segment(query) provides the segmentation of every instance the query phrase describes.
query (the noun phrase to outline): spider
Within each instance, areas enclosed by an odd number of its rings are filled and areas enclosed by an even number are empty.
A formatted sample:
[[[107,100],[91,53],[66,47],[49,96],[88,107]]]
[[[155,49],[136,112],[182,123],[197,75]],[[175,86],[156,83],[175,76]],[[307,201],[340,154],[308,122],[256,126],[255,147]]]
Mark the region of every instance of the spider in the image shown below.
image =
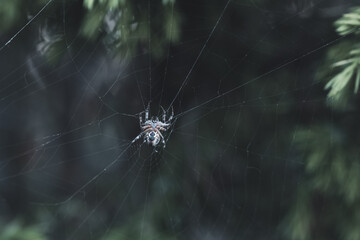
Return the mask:
[[[141,132],[132,142],[133,143],[139,139],[143,136],[144,136],[144,142],[146,142],[154,147],[155,147],[159,144],[160,140],[161,140],[163,144],[163,148],[165,148],[166,143],[164,138],[161,132],[163,131],[167,131],[171,125],[171,120],[173,119],[174,113],[173,109],[172,107],[172,112],[169,118],[166,121],[166,114],[165,110],[161,107],[163,111],[162,117],[162,121],[160,121],[158,117],[149,119],[149,107],[148,105],[147,109],[139,114],[139,121],[140,127],[142,131]],[[145,116],[144,122],[143,119],[143,112]]]

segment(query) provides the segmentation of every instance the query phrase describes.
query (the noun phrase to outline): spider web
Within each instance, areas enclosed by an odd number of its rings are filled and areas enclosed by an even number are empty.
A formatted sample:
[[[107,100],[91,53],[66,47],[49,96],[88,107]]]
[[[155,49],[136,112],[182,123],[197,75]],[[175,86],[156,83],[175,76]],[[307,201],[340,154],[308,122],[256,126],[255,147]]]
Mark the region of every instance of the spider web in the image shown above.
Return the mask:
[[[192,4],[175,2],[170,11],[186,9],[182,30],[184,37],[180,42],[166,45],[165,56],[160,60],[153,57],[153,50],[157,43],[152,40],[151,27],[160,23],[154,22],[151,9],[155,7],[155,3],[147,2],[148,15],[145,23],[149,30],[147,45],[126,59],[110,56],[100,40],[83,39],[79,33],[69,34],[71,22],[66,17],[70,7],[65,1],[49,0],[20,28],[10,36],[2,36],[3,44],[0,50],[2,64],[0,109],[2,121],[0,180],[2,186],[3,214],[8,220],[18,216],[30,219],[33,225],[42,226],[44,235],[50,239],[216,239],[279,238],[281,223],[285,212],[295,195],[303,163],[294,146],[297,131],[305,121],[314,122],[318,116],[315,109],[326,100],[322,82],[313,80],[316,65],[330,46],[346,36],[338,37],[329,29],[320,35],[311,33],[319,30],[315,23],[311,30],[308,22],[334,8],[346,9],[348,5],[341,2],[310,1],[304,6],[297,2],[273,7],[250,1],[201,2]],[[131,142],[140,132],[138,116],[149,103],[150,107],[149,116],[161,116],[161,105],[168,111],[173,107],[175,114],[171,128],[165,132],[166,148],[154,148],[140,141]],[[52,66],[46,63],[42,54],[48,42],[57,42],[57,37],[48,35],[46,27],[52,18],[50,9],[60,7],[63,11],[60,17],[64,26],[56,31],[66,43],[59,54],[62,60]],[[286,32],[294,33],[301,31],[306,36],[300,41],[296,41]],[[39,28],[42,41],[34,34]],[[22,45],[22,41],[31,42],[30,46]],[[337,17],[343,12],[338,10]],[[288,21],[296,24],[289,26]]]

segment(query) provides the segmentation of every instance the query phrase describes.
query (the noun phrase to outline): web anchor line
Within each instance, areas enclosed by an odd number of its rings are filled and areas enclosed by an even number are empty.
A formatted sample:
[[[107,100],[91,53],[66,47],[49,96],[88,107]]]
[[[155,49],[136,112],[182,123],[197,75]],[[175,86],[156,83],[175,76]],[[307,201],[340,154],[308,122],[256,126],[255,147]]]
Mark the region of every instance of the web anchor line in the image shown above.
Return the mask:
[[[54,0],[49,0],[33,17],[19,30],[4,44],[6,45],[4,45],[0,48],[0,52],[14,40],[28,25],[41,14],[46,7],[47,9],[47,6]]]
[[[177,118],[182,116],[189,112],[205,105],[233,92],[247,85],[256,81],[277,71],[285,67],[306,57],[314,53],[335,43],[348,36],[349,35],[344,35],[342,36],[337,38],[321,46],[309,51],[302,55],[298,57],[293,58],[293,59],[278,66],[258,76],[253,78],[248,81],[233,88],[214,97],[203,102],[198,105],[188,109],[174,116],[174,118]],[[234,68],[230,70],[230,71],[234,70]]]
[[[171,102],[167,110],[168,112],[169,110],[180,93],[183,88],[186,84],[189,78],[189,77],[197,63],[206,47],[209,41],[213,35],[224,14],[228,7],[231,1],[232,0],[228,0],[220,15],[210,33],[208,37],[195,60],[189,71],[186,76],[179,89],[175,96]]]

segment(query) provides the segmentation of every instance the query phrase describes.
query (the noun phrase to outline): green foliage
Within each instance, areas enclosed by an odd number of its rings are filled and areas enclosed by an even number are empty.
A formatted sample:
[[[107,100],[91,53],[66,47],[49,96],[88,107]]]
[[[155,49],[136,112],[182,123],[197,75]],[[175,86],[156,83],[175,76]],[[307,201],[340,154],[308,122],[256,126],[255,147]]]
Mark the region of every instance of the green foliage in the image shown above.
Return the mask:
[[[359,206],[360,198],[360,158],[358,149],[359,141],[352,133],[358,123],[354,118],[341,120],[339,126],[335,125],[335,121],[328,124],[310,126],[297,132],[296,144],[299,150],[304,156],[304,172],[305,176],[301,183],[301,186],[296,197],[296,203],[286,219],[284,228],[289,238],[301,240],[310,239],[336,239],[355,240],[360,239],[360,210]],[[356,104],[351,101],[351,96],[359,92],[360,78],[360,48],[358,35],[360,27],[360,7],[353,9],[335,22],[336,29],[339,35],[344,36],[350,35],[354,38],[347,38],[328,50],[325,66],[326,71],[322,72],[323,66],[319,72],[320,78],[327,76],[332,76],[324,88],[328,91],[328,99],[333,107],[344,110],[355,109]],[[335,75],[331,73],[334,69]],[[330,72],[328,66],[331,65]]]
[[[352,78],[355,73],[356,77],[355,88],[354,92],[357,93],[359,85],[359,77],[358,58],[352,58],[354,59],[343,60],[334,64],[334,68],[336,66],[342,66],[347,65],[343,71],[342,71],[334,77],[326,84],[325,89],[331,89],[329,93],[328,92],[328,97],[332,97],[339,98],[345,87],[349,82]]]
[[[6,224],[2,223],[0,229],[0,239],[3,240],[43,240],[47,239],[44,234],[44,233],[39,230],[42,229],[38,226],[26,226],[20,221],[16,220]]]
[[[164,211],[166,211],[163,204],[165,204],[160,201],[157,203],[150,202],[149,206],[153,207],[146,210],[146,215],[145,217],[143,211],[140,211],[134,216],[129,219],[120,227],[115,227],[109,232],[104,235],[101,239],[108,240],[120,240],[135,239],[164,240],[175,240],[177,239],[176,235],[175,235],[170,232],[165,231],[165,229],[158,227],[162,225],[157,221],[162,218],[167,218],[168,214]]]
[[[313,229],[325,227],[327,229],[332,229],[334,234],[338,236],[344,236],[343,239],[360,239],[355,236],[360,236],[360,229],[357,227],[360,223],[359,219],[360,209],[358,206],[360,199],[360,167],[358,147],[347,143],[352,140],[343,135],[343,129],[335,129],[329,126],[315,126],[310,129],[304,129],[299,131],[297,135],[297,145],[302,152],[305,153],[305,168],[306,180],[303,181],[303,186],[299,191],[297,198],[297,204],[295,204],[286,225],[287,233],[293,239],[316,239],[327,239],[327,234],[323,232],[319,234]],[[320,198],[323,203],[321,211],[316,207]]]
[[[296,200],[296,203],[291,210],[289,214],[289,217],[286,221],[284,233],[291,239],[296,240],[304,240],[311,239],[310,232],[311,234],[311,224],[312,218],[310,206],[308,196],[305,191],[305,188],[300,190]]]
[[[332,77],[325,87],[326,90],[330,90],[328,94],[329,100],[336,105],[340,105],[339,102],[347,98],[348,91],[346,91],[348,86],[349,86],[350,82],[354,81],[354,93],[358,93],[360,82],[360,49],[358,45],[356,45],[359,39],[355,39],[356,42],[351,45],[355,46],[348,53],[345,59],[340,60],[332,65],[332,67],[338,69],[342,69],[336,75]],[[340,35],[345,36],[352,34],[356,35],[360,33],[360,8],[354,8],[350,13],[344,14],[344,16],[335,22],[336,30]]]
[[[20,18],[21,12],[21,0],[14,0],[10,1],[6,0],[0,0],[0,30],[5,31],[11,28],[16,21]]]
[[[142,218],[135,222],[137,223],[135,225],[133,220],[132,223],[125,226],[121,228],[117,228],[111,229],[113,230],[106,234],[106,237],[102,238],[105,240],[123,240],[132,239],[137,240],[135,239],[163,240],[176,240],[176,237],[162,233],[161,231],[158,231],[153,228],[153,225],[150,225],[149,222],[143,222]]]
[[[23,0],[0,0],[0,30],[5,32],[11,30],[14,35],[14,31],[13,27],[19,24],[22,26],[29,21],[30,17],[34,16],[43,6],[49,2],[49,0],[35,0],[31,1]]]
[[[151,53],[155,56],[159,57],[163,55],[166,44],[178,41],[180,37],[180,16],[174,7],[174,1],[162,1],[162,4],[149,4],[145,2],[142,4],[136,4],[132,1],[124,0],[86,0],[83,5],[87,10],[81,29],[82,34],[87,37],[95,39],[102,35],[105,44],[112,52],[114,50],[124,56],[131,54],[136,50],[138,46],[142,44],[148,46],[150,38],[155,44],[151,45]],[[164,23],[161,32],[152,25],[159,25],[155,23]],[[152,9],[149,16],[149,7]]]
[[[116,8],[120,6],[124,6],[126,1],[127,0],[85,0],[84,2],[84,6],[89,9],[93,9],[94,5],[98,4],[99,5],[106,6],[108,8]]]
[[[350,13],[344,14],[342,18],[341,18],[335,22],[336,30],[340,35],[345,36],[351,34],[351,33],[358,34],[360,33],[360,27],[359,29],[360,23],[360,8],[358,7],[356,8],[352,8]]]
[[[175,0],[166,0],[155,2],[151,2],[145,1],[138,3],[128,0],[85,0],[83,3],[83,12],[78,13],[77,19],[71,19],[65,16],[67,22],[66,27],[66,33],[70,39],[75,37],[68,35],[71,33],[76,33],[80,32],[81,35],[94,41],[101,40],[110,52],[124,56],[128,56],[139,50],[149,49],[149,40],[151,54],[156,57],[162,57],[169,45],[169,44],[177,42],[180,38],[181,17],[175,6]],[[12,1],[0,0],[0,29],[5,31],[11,28],[20,22],[20,19],[26,19],[28,13],[22,11],[27,2],[23,0],[16,0]],[[53,46],[49,45],[46,49],[51,52],[42,51],[51,63],[56,62],[52,56],[55,52],[59,58],[62,56],[57,53],[61,52],[61,46],[59,46],[59,41],[55,41]],[[53,4],[45,10],[57,14],[62,13],[63,8],[63,4]],[[62,21],[58,26],[52,25],[52,30],[56,29],[53,34],[57,37],[59,34],[63,34],[62,30],[64,27]],[[39,6],[43,6],[48,1],[38,0],[36,7],[37,12]],[[63,3],[68,4],[68,8],[74,8],[72,0]],[[81,21],[80,25],[67,23]],[[62,43],[63,49],[65,48],[64,43]],[[158,29],[160,23],[162,27]]]

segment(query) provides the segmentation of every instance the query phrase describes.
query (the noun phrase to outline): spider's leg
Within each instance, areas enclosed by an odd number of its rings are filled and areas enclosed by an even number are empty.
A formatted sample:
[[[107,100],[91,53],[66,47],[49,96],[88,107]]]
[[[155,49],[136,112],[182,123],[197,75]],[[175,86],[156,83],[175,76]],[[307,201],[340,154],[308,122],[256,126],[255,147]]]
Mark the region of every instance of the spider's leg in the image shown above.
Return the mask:
[[[172,112],[168,120],[167,121],[167,122],[171,122],[172,118],[173,120],[174,114],[174,110],[172,106],[171,109]]]
[[[156,128],[157,129],[161,131],[166,131],[166,128],[164,128],[169,126],[167,125],[157,125]]]
[[[134,143],[135,142],[143,136],[144,132],[141,132],[137,137],[133,139],[131,143]]]
[[[142,113],[143,113],[142,111],[139,115],[139,121],[140,127],[141,129],[143,124]]]
[[[160,106],[163,112],[162,119],[165,124],[166,118],[166,112],[162,106]]]
[[[155,132],[159,134],[162,139],[164,139],[163,135],[161,133],[158,128],[156,128],[152,130],[156,131]]]
[[[165,138],[162,138],[163,148],[167,147],[166,146],[166,143],[164,139]]]
[[[147,108],[145,111],[145,120],[146,122],[149,118],[149,111]]]
[[[153,128],[152,127],[148,127],[144,129],[143,132],[144,134],[150,132],[154,130],[152,130]]]
[[[149,118],[149,113],[150,105],[150,101],[145,111],[145,120],[146,122]]]
[[[156,131],[160,134],[158,135],[160,135],[163,146],[164,149],[166,145],[166,144],[165,140],[163,136],[159,130]]]
[[[160,135],[163,145],[163,148],[165,148],[166,143],[164,138],[162,134],[161,133],[158,128],[153,129]]]
[[[141,127],[144,132],[146,132],[146,130],[148,130],[152,128],[152,127],[148,125],[144,125]]]

